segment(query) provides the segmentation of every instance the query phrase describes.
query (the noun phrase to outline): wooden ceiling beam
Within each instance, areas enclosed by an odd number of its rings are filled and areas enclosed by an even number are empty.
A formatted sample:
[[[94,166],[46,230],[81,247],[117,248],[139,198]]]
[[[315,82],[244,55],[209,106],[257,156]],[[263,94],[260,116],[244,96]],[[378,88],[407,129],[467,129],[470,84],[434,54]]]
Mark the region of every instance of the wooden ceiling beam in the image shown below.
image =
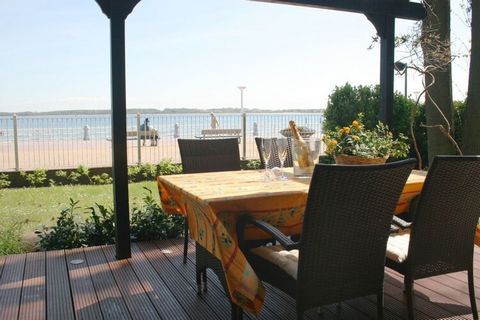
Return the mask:
[[[250,0],[252,1],[276,3],[327,9],[351,12],[367,14],[368,15],[388,15],[403,19],[416,20],[420,20],[426,17],[426,11],[424,7],[421,3],[414,3],[407,0]]]

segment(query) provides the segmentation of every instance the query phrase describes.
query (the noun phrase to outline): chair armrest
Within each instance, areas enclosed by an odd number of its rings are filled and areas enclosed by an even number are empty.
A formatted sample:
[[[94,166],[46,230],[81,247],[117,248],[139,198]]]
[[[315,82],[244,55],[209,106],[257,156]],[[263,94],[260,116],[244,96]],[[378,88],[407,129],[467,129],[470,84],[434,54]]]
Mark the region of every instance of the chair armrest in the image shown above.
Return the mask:
[[[396,226],[402,229],[410,228],[412,224],[413,223],[405,221],[400,218],[396,216],[393,216],[392,223]]]
[[[245,244],[244,233],[246,225],[250,224],[268,233],[286,249],[290,250],[298,248],[298,243],[293,241],[279,230],[270,224],[264,221],[257,220],[248,215],[244,215],[239,218],[237,225],[237,235],[241,249],[244,242]]]

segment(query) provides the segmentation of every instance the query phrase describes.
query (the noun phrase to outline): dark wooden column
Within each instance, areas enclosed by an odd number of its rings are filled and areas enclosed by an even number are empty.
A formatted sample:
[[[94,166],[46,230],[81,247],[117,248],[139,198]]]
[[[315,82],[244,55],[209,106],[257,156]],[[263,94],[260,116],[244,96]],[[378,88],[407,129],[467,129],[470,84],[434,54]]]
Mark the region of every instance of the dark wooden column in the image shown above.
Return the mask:
[[[114,184],[113,183],[116,232],[116,255],[117,259],[131,258],[130,233],[129,204],[128,183],[127,140],[126,86],[125,63],[125,20],[135,6],[141,0],[96,0],[102,10],[110,20],[111,64],[112,138],[112,164]]]
[[[394,61],[395,39],[395,17],[390,15],[367,15],[367,17],[374,25],[381,40],[380,78],[380,120],[386,124],[391,125],[393,112],[394,92]]]

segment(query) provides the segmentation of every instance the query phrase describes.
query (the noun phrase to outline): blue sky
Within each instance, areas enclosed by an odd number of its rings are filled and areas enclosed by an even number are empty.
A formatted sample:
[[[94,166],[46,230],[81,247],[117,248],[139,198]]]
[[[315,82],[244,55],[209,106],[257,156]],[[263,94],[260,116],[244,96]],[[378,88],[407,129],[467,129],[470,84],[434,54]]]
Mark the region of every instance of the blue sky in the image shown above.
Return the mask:
[[[375,29],[363,15],[325,10],[240,0],[178,0],[172,1],[142,0],[126,21],[127,75],[127,102],[129,108],[164,108],[181,107],[196,108],[219,107],[238,107],[240,102],[238,86],[245,85],[245,106],[249,108],[281,109],[286,108],[325,108],[329,95],[336,85],[347,83],[368,85],[379,82],[379,47],[368,50]],[[109,24],[94,0],[32,0],[22,1],[0,0],[0,111],[44,111],[64,109],[109,109],[110,105]],[[463,99],[467,88],[468,60],[458,60],[454,65],[454,98]],[[452,39],[459,51],[470,45],[468,29],[462,22],[461,14],[453,14]],[[409,92],[414,95],[420,90],[421,78],[411,72],[409,76]],[[415,23],[397,19],[397,34],[408,31]],[[403,92],[403,77],[396,77],[396,89]],[[457,0],[453,3],[455,12],[459,12]],[[397,58],[403,57],[399,51]]]

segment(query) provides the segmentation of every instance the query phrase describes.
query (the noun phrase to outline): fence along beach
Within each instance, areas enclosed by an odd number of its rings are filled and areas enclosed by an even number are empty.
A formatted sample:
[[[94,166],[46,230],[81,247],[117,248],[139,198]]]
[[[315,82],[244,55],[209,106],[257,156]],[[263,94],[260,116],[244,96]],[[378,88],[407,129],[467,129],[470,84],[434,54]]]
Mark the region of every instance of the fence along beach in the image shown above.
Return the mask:
[[[107,167],[112,165],[111,140],[111,119],[109,115],[59,115],[55,116],[32,116],[0,117],[0,171],[72,168],[82,165],[93,167]],[[180,158],[176,138],[195,138],[201,136],[202,130],[210,129],[211,117],[209,113],[196,114],[128,114],[127,126],[130,136],[127,141],[129,164],[146,163],[156,163],[165,159],[170,159],[174,162],[180,162]],[[242,115],[217,113],[218,129],[242,129],[239,147],[241,156],[247,159],[258,159],[254,137],[280,137],[279,131],[288,127],[288,120],[294,120],[302,126],[307,126],[315,131],[315,136],[321,137],[322,113],[246,113],[245,128],[242,128]],[[158,133],[158,144],[154,147],[150,139],[138,141],[137,136],[130,134],[139,130],[147,117],[150,128],[154,128]],[[237,130],[227,130],[227,132],[237,132]]]

